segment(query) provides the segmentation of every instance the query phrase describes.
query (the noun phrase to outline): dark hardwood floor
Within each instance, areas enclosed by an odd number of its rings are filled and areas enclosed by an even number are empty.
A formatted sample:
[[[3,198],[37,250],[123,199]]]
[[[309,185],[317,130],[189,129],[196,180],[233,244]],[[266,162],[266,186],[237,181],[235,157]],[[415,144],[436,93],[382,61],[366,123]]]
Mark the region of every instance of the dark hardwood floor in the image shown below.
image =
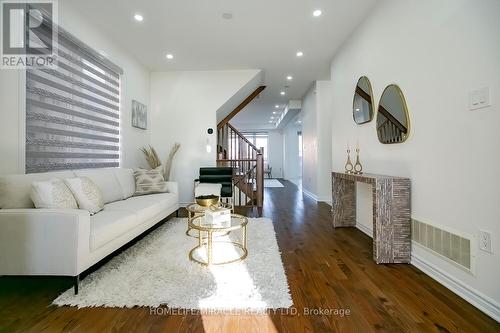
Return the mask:
[[[377,265],[372,261],[371,239],[356,229],[332,229],[329,205],[322,203],[318,204],[304,195],[291,182],[283,181],[285,188],[266,188],[263,215],[273,220],[282,257],[296,310],[271,312],[263,315],[211,315],[189,314],[164,315],[151,313],[149,308],[120,309],[116,308],[92,308],[56,307],[49,304],[60,293],[71,286],[72,280],[65,278],[17,277],[0,277],[0,332],[241,332],[461,332],[500,332],[500,325],[411,265]],[[336,314],[335,309],[345,312]]]

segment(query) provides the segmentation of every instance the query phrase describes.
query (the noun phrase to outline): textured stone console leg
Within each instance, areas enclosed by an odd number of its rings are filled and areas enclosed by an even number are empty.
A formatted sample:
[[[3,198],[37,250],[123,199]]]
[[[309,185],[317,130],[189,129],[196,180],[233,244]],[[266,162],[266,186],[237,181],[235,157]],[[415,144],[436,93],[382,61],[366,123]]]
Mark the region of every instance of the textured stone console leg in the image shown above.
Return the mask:
[[[393,230],[393,263],[410,263],[411,259],[411,188],[411,183],[409,179],[393,179],[392,191],[393,195],[392,202],[391,211]]]
[[[373,188],[373,254],[374,260],[378,263],[409,263],[411,259],[411,255],[410,190],[410,181],[406,179],[377,179]]]
[[[382,263],[393,263],[393,258],[392,247],[393,229],[391,223],[391,202],[392,182],[388,179],[378,179],[372,187],[373,203],[373,256],[374,260],[377,264]]]
[[[336,227],[351,227],[356,225],[356,183],[350,180],[333,177],[332,180],[332,204],[333,226]]]

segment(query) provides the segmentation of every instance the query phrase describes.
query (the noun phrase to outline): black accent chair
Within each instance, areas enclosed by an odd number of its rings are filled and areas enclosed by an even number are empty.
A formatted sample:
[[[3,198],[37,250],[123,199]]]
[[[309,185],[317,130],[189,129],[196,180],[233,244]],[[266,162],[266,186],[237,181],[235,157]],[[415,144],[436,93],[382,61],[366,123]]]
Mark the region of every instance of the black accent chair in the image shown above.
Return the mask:
[[[194,181],[196,185],[196,182],[203,183],[222,184],[221,193],[221,199],[224,198],[232,200],[233,196],[233,167],[201,167],[199,171],[199,178]]]

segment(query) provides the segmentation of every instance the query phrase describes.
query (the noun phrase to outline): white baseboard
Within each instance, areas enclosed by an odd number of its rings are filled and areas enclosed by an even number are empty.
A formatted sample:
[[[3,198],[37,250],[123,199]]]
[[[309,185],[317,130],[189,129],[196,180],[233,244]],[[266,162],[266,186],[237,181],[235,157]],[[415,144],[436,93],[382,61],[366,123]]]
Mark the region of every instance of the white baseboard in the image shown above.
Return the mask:
[[[317,196],[317,201],[321,202],[325,202],[331,205],[332,205],[332,200],[331,196]]]
[[[367,227],[366,226],[359,223],[356,223],[356,227],[361,231],[370,237],[373,238],[373,230]]]
[[[311,198],[317,202],[318,201],[318,197],[312,193],[308,191],[303,188],[302,189],[303,194],[304,194]]]
[[[500,322],[500,304],[487,296],[456,279],[452,277],[435,266],[427,262],[417,255],[412,254],[411,263],[413,265],[432,278],[483,312],[498,322]]]
[[[419,269],[427,275],[441,284],[483,312],[500,323],[500,304],[487,296],[451,276],[435,266],[427,262],[422,258],[412,253],[411,258],[411,264]],[[361,231],[370,237],[373,237],[373,231],[369,228],[359,223],[356,223],[356,227]]]

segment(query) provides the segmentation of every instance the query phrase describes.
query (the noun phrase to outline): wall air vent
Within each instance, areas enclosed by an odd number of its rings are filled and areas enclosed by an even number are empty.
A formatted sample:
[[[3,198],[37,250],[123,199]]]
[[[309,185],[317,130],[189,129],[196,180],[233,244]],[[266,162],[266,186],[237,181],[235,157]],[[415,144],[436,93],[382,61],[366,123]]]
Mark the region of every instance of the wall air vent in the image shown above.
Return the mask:
[[[467,271],[472,272],[473,262],[473,258],[472,237],[465,237],[438,227],[413,219],[412,220],[412,240],[423,247],[436,253]]]

